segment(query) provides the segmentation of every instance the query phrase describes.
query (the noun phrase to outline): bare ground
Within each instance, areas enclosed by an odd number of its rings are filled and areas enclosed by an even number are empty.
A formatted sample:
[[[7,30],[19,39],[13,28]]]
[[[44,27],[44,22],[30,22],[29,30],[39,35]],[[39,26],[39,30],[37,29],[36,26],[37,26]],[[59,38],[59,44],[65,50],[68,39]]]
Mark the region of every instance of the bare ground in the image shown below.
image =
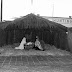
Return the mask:
[[[46,66],[42,65],[36,66],[12,66],[14,67],[6,66],[2,66],[4,67],[0,68],[0,72],[72,72],[72,62],[69,58],[71,57],[72,59],[72,54],[69,52],[55,48],[56,47],[48,47],[48,49],[44,51],[40,51],[32,49],[28,50],[15,50],[14,47],[13,47],[10,45],[6,46],[4,46],[0,48],[0,54],[1,52],[0,56],[9,56],[7,57],[11,56],[15,56],[26,55],[27,56],[36,55],[41,56],[39,55],[44,56],[49,56],[49,55],[54,57],[58,57],[58,59],[62,59],[62,62],[61,60],[59,64],[57,61],[57,64],[55,60],[55,62],[53,61],[52,60],[51,65],[50,63]],[[67,59],[69,59],[68,62],[66,62],[64,61],[65,57]]]
[[[71,55],[71,53],[67,51],[59,49],[57,49],[57,48],[53,46],[48,46],[47,44],[46,48],[48,48],[44,51],[41,51],[32,49],[28,50],[16,50],[14,46],[10,45],[6,45],[8,46],[4,46],[0,48],[0,54],[1,52],[0,56],[10,56],[23,55],[49,55],[58,56]]]

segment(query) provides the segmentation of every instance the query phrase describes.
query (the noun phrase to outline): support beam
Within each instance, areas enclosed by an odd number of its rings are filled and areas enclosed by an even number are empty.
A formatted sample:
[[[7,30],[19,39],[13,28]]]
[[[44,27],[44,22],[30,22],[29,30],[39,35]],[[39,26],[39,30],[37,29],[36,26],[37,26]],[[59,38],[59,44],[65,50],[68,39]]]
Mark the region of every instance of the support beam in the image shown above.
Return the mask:
[[[2,14],[3,8],[2,10],[3,6],[3,0],[1,0],[1,23],[2,21]]]

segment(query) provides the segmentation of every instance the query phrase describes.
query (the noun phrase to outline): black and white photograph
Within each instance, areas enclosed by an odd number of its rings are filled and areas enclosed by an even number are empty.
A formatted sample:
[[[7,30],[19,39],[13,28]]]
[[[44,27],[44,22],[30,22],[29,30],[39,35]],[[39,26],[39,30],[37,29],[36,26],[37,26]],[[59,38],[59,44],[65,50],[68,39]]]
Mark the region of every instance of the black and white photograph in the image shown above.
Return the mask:
[[[72,8],[72,0],[0,0],[0,72],[72,72]]]

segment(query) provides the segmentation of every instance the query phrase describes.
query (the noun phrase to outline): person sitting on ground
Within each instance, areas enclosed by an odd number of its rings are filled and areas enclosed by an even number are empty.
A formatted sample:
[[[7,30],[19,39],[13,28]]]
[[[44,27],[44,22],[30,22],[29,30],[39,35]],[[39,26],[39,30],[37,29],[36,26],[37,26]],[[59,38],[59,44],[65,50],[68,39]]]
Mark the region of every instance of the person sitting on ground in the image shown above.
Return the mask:
[[[43,49],[39,40],[38,36],[36,36],[35,47],[36,50],[40,50],[44,51],[44,49]]]
[[[17,49],[22,49],[20,50],[24,49],[24,45],[26,44],[26,38],[24,37],[21,42],[19,46],[14,48]]]

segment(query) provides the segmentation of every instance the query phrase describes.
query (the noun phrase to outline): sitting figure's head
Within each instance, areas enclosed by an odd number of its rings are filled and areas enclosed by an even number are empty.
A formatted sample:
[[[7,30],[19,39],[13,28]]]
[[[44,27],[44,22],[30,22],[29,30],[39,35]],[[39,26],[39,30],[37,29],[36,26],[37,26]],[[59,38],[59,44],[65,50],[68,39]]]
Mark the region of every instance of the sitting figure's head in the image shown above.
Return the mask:
[[[36,38],[37,39],[39,40],[39,37],[37,35]]]

